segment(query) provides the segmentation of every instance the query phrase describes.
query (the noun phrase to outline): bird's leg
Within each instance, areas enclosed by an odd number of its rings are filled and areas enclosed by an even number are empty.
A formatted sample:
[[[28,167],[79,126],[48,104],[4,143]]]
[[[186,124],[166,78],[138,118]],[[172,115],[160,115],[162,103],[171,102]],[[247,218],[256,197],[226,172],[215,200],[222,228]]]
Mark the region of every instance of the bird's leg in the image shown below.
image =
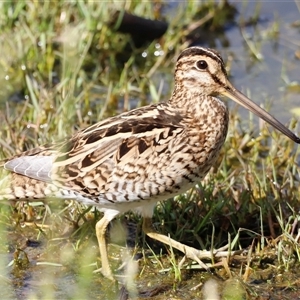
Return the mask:
[[[95,229],[96,227],[96,233],[98,241],[100,252],[102,265],[101,272],[105,277],[111,280],[115,280],[114,279],[111,269],[109,265],[107,250],[106,234],[106,230],[108,225],[111,220],[104,215],[96,224]]]
[[[143,229],[144,233],[148,235],[151,238],[177,249],[183,253],[184,253],[186,257],[195,261],[204,269],[208,269],[208,266],[201,261],[201,259],[212,259],[213,256],[218,257],[228,257],[230,253],[231,255],[241,252],[239,251],[226,251],[229,245],[228,245],[216,250],[208,251],[204,250],[202,251],[178,242],[171,238],[165,235],[157,233],[152,226],[152,222],[151,218],[143,218]]]
[[[148,235],[149,237],[167,245],[169,245],[173,248],[175,248],[182,252],[189,258],[199,263],[200,266],[206,269],[208,269],[208,267],[200,260],[198,256],[200,251],[192,247],[183,244],[176,241],[165,235],[156,232],[153,227],[151,218],[144,218],[143,221],[143,229],[144,233]]]

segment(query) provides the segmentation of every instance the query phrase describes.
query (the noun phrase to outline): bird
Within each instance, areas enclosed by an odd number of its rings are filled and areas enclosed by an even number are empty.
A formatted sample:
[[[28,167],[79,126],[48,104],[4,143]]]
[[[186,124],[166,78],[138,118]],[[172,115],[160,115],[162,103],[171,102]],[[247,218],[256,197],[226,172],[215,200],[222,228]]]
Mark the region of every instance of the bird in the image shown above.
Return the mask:
[[[102,274],[107,278],[114,280],[114,275],[109,264],[107,248],[106,231],[109,223],[119,215],[131,210],[139,213],[143,218],[143,230],[148,236],[183,252],[186,257],[201,263],[201,251],[178,242],[154,230],[151,221],[154,208],[158,201],[163,201],[185,192],[193,187],[203,179],[216,161],[226,138],[229,124],[229,112],[221,97],[226,96],[255,114],[296,143],[300,144],[300,139],[279,121],[235,88],[229,81],[224,62],[217,50],[196,46],[184,49],[179,55],[175,64],[173,92],[169,100],[134,109],[106,119],[79,131],[69,138],[59,142],[34,148],[2,161],[1,166],[7,173],[0,183],[0,199],[17,201],[53,198],[64,199],[72,199],[96,208],[103,213],[103,217],[96,223],[96,233],[99,246],[102,265]]]

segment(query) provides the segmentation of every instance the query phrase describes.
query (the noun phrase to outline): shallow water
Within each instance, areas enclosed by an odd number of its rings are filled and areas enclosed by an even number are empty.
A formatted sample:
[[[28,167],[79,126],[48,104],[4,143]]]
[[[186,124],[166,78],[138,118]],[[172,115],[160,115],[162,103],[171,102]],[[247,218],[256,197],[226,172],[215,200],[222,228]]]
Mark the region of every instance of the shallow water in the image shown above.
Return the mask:
[[[224,50],[227,53],[233,53],[234,59],[233,58],[231,73],[233,82],[236,87],[249,94],[256,103],[263,104],[267,103],[271,104],[270,111],[284,122],[288,122],[291,118],[291,110],[300,106],[299,89],[295,93],[289,86],[294,82],[299,85],[300,71],[300,60],[296,58],[295,53],[299,48],[300,44],[299,39],[299,26],[295,26],[295,22],[299,22],[299,1],[297,6],[296,1],[250,1],[245,5],[240,2],[234,2],[244,19],[254,14],[256,5],[260,7],[260,21],[256,28],[249,26],[245,27],[244,34],[258,51],[262,59],[255,62],[249,60],[249,47],[245,42],[238,27],[233,27],[225,33],[229,43],[229,47]],[[275,30],[278,26],[278,34],[274,34]]]

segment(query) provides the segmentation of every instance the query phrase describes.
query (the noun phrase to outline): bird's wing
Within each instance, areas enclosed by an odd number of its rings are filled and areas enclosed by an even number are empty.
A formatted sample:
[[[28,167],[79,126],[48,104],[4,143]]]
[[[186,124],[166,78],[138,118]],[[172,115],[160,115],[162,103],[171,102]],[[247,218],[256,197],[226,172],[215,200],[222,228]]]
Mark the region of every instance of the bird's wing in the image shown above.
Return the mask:
[[[53,146],[38,148],[22,154],[7,161],[4,166],[8,170],[33,178],[43,181],[51,182],[61,187],[79,191],[91,195],[96,195],[100,193],[104,190],[104,186],[112,179],[112,174],[123,170],[128,168],[141,163],[146,164],[151,155],[158,155],[168,147],[168,141],[175,136],[182,132],[183,128],[180,123],[181,119],[180,115],[173,112],[168,112],[162,104],[145,107],[144,109],[137,109],[103,121],[89,127],[75,134],[71,139]]]

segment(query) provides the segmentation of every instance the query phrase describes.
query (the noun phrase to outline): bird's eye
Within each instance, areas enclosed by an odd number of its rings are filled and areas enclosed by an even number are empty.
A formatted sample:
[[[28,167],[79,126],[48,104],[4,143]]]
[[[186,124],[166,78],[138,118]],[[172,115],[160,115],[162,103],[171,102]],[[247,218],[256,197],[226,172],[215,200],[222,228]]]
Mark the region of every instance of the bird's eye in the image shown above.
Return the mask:
[[[205,70],[208,66],[207,62],[204,60],[200,60],[196,62],[196,66],[198,69]]]

